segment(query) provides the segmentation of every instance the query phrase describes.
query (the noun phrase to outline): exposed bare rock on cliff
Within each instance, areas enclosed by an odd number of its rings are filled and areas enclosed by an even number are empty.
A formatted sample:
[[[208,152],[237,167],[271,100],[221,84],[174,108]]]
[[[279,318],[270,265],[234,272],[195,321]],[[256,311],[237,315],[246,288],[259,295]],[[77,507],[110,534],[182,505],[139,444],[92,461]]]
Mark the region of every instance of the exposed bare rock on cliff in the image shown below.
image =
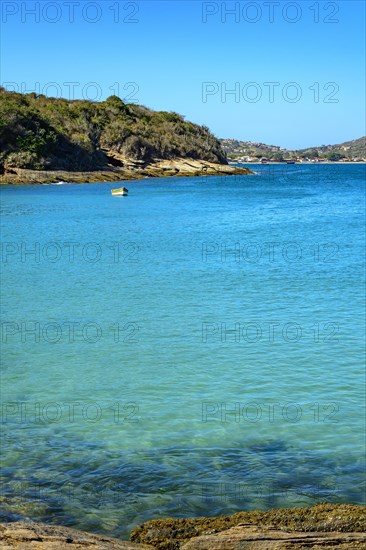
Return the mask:
[[[32,184],[51,183],[60,181],[77,183],[98,182],[114,182],[152,177],[185,176],[199,176],[203,179],[207,176],[231,176],[253,174],[250,170],[244,167],[238,167],[227,165],[219,164],[207,161],[183,158],[179,158],[164,160],[155,159],[148,163],[119,157],[120,166],[116,166],[110,165],[106,168],[102,170],[78,172],[57,170],[58,171],[32,170],[17,168],[0,176],[0,184]]]

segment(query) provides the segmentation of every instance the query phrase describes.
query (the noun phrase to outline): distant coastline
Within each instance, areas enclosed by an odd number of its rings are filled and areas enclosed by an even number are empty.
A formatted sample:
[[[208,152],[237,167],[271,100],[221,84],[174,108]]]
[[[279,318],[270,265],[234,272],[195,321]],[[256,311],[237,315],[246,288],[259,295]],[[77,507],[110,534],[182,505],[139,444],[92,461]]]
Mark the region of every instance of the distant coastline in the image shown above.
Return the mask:
[[[366,136],[353,140],[338,144],[316,146],[303,149],[287,149],[274,145],[268,145],[261,142],[241,141],[233,139],[221,139],[221,145],[227,156],[229,162],[250,163],[265,161],[269,163],[286,163],[286,161],[300,163],[366,163]]]
[[[254,174],[252,167],[266,167],[274,165],[280,165],[292,167],[295,165],[299,166],[344,165],[350,166],[355,165],[366,165],[366,161],[349,162],[343,161],[333,161],[315,162],[305,161],[289,164],[285,162],[269,161],[263,164],[259,161],[253,162],[231,162],[227,165],[212,163],[190,159],[173,159],[169,161],[158,161],[142,168],[130,169],[113,168],[109,166],[104,169],[83,172],[77,171],[54,170],[42,171],[23,169],[19,169],[0,175],[0,185],[37,185],[59,183],[73,183],[80,184],[89,183],[116,182],[156,178],[179,177],[199,177],[222,176],[249,175]]]
[[[306,161],[296,162],[292,164],[289,164],[285,162],[273,161],[268,161],[262,165],[290,165],[290,166],[294,164],[299,165],[313,165],[317,166],[322,165],[355,165],[366,164],[366,160],[361,161],[324,161],[318,162]],[[230,161],[229,164],[231,166],[235,166],[254,165],[263,164],[259,161],[241,162],[234,162]]]

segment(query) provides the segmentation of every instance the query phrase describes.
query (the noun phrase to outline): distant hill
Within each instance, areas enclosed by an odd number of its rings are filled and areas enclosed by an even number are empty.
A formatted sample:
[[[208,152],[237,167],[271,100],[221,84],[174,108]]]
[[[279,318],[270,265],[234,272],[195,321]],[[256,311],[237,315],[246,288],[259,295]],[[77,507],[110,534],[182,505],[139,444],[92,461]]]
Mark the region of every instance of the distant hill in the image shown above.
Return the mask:
[[[318,152],[319,156],[331,156],[330,154],[340,155],[338,157],[353,160],[366,160],[366,137],[361,137],[361,138],[339,144],[331,145],[323,145],[318,147],[305,149],[298,151],[302,156],[308,156],[308,154],[315,150]]]
[[[259,142],[241,141],[230,139],[221,139],[222,148],[226,153],[229,160],[235,160],[239,158],[246,157],[255,160],[259,159],[263,157],[270,158],[276,158],[280,161],[286,152],[286,150],[274,145],[268,145]]]
[[[174,112],[154,111],[143,106],[124,103],[118,96],[112,96],[100,103],[83,100],[71,100],[50,98],[32,93],[26,95],[7,91],[0,87],[0,173],[14,173],[15,169],[46,170],[83,171],[97,170],[107,167],[123,167],[135,162],[139,167],[147,165],[155,159],[194,159],[227,165],[226,156],[218,139],[210,133],[208,128],[184,120],[184,117]]]
[[[366,136],[358,139],[334,145],[324,145],[298,150],[289,150],[273,145],[267,145],[263,143],[233,140],[235,139],[222,139],[221,144],[229,160],[243,160],[247,162],[254,161],[264,158],[271,160],[280,161],[287,159],[309,159],[322,158],[333,161],[343,160],[348,161],[366,161]]]

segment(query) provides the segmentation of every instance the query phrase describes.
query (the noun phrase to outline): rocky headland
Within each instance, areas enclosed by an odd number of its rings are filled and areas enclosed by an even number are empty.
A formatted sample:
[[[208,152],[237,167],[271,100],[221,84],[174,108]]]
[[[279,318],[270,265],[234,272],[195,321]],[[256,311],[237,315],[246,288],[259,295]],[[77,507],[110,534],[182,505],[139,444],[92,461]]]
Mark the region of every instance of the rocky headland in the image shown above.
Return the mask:
[[[250,174],[248,169],[229,166],[220,142],[207,127],[194,124],[175,112],[155,111],[141,105],[124,103],[118,96],[112,96],[101,102],[46,97],[42,95],[11,93],[0,87],[0,184],[36,183],[117,181],[151,177]]]

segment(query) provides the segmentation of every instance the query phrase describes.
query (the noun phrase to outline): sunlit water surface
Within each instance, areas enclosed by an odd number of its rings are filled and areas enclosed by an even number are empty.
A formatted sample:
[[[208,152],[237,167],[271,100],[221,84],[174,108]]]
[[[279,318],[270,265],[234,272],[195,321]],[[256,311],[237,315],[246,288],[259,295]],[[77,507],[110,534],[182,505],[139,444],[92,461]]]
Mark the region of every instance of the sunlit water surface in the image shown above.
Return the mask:
[[[2,189],[2,346],[3,452],[2,514],[5,521],[28,518],[126,537],[132,527],[150,518],[224,514],[242,510],[312,504],[321,501],[362,503],[365,485],[363,456],[364,428],[364,166],[296,166],[255,166],[256,176],[149,179],[125,183],[130,191],[128,198],[111,197],[112,184],[7,187]]]

